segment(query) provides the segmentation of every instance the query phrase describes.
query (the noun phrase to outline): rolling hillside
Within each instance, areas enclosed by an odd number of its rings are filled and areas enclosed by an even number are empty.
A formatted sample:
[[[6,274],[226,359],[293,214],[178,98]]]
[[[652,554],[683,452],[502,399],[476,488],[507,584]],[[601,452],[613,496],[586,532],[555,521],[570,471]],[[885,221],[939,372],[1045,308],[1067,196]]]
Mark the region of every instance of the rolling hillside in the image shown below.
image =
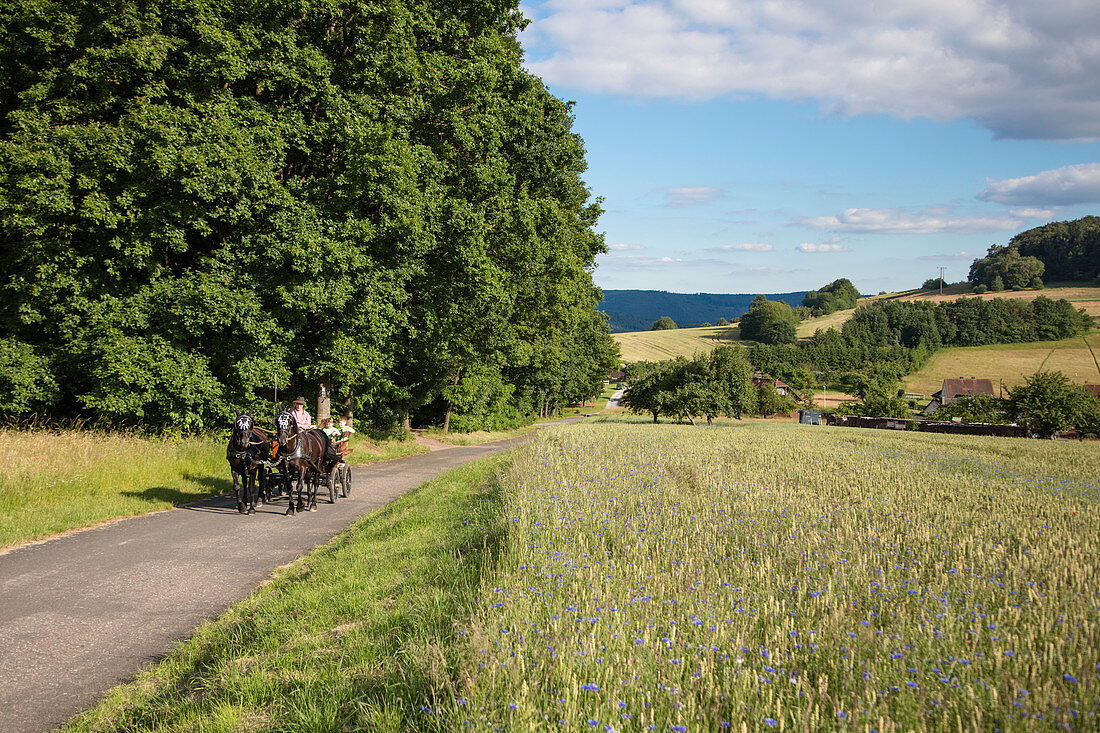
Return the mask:
[[[937,353],[922,370],[906,377],[906,391],[929,395],[939,389],[945,377],[985,377],[1008,388],[1016,386],[1040,368],[1061,371],[1077,383],[1100,383],[1100,331],[1094,331],[1085,337],[1053,342],[946,348]],[[736,326],[621,333],[613,334],[620,345],[623,363],[660,360],[706,352],[721,344],[740,343]],[[1064,298],[1100,320],[1100,287],[1050,287],[1041,291],[1010,291],[982,297],[1033,298],[1041,294],[1054,299]],[[866,298],[861,303],[882,299],[943,301],[975,296],[966,287],[954,286],[942,294],[918,291],[891,294]],[[799,338],[808,338],[818,329],[839,328],[854,311],[846,310],[803,322],[798,329]]]
[[[659,361],[682,356],[689,357],[701,352],[706,353],[721,345],[739,342],[739,332],[736,326],[723,326],[654,331],[649,330],[625,333],[614,333],[613,337],[620,346],[622,362],[627,363],[642,361]]]
[[[1078,308],[1084,308],[1087,313],[1100,321],[1100,287],[1075,286],[1050,287],[1043,290],[1008,291],[976,295],[967,285],[953,285],[944,289],[942,296],[938,291],[924,291],[916,290],[869,297],[861,300],[861,304],[879,300],[923,301],[940,302],[971,297],[1017,299],[1033,299],[1041,295],[1054,299],[1065,299]],[[855,310],[849,309],[818,318],[805,321],[799,325],[797,332],[798,338],[810,338],[818,329],[839,328]]]
[[[947,348],[937,352],[921,370],[905,378],[906,391],[929,396],[941,388],[944,378],[973,377],[991,379],[995,385],[1011,388],[1023,383],[1025,378],[1040,370],[1060,371],[1072,381],[1081,384],[1100,384],[1100,332],[1095,331],[1085,336],[1060,341]]]

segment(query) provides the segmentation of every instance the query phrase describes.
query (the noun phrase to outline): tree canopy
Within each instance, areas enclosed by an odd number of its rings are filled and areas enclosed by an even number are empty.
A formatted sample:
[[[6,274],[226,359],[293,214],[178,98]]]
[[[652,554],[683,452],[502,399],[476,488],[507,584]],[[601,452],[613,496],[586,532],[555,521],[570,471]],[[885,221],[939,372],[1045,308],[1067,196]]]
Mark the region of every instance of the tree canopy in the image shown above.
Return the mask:
[[[322,384],[382,420],[449,415],[452,408],[473,415],[527,415],[591,395],[617,358],[591,277],[594,257],[606,248],[594,228],[601,211],[581,179],[585,166],[583,142],[572,130],[571,109],[522,68],[516,33],[524,23],[516,2],[445,5],[418,0],[308,0],[292,3],[195,0],[189,4],[78,2],[6,4],[0,14],[0,361],[14,368],[0,383],[7,411],[97,415],[116,420],[196,429],[220,423],[233,407],[260,407],[273,382],[309,395]]]
[[[824,286],[818,290],[808,292],[803,298],[802,305],[809,308],[814,317],[827,315],[838,310],[844,310],[854,308],[861,295],[848,278],[840,278]]]
[[[740,334],[742,339],[753,340],[768,344],[788,343],[795,342],[798,320],[789,304],[779,301],[770,301],[763,295],[758,295],[751,304],[749,310],[740,318]]]
[[[1017,249],[1021,256],[1035,257],[1044,264],[1044,277],[1051,281],[1092,281],[1100,276],[1100,217],[1088,216],[1078,220],[1055,222],[1019,233],[1010,240],[1009,246]]]
[[[994,245],[990,247],[986,257],[975,260],[972,264],[968,276],[968,280],[972,286],[986,286],[989,290],[998,291],[1010,289],[1039,288],[1043,287],[1042,276],[1045,270],[1044,262],[1035,257],[1021,255],[1018,247],[1011,244],[1005,247]]]

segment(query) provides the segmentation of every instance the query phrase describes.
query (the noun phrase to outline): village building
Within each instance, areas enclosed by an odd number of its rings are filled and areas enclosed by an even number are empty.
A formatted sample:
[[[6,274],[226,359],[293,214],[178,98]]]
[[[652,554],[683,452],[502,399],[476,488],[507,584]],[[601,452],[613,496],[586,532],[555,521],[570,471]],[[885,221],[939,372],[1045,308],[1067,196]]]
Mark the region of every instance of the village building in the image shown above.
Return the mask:
[[[752,378],[752,383],[755,388],[759,388],[768,385],[773,386],[779,395],[786,396],[789,389],[789,385],[777,379],[767,376],[762,372],[758,371],[753,373]]]
[[[941,389],[932,395],[932,400],[924,410],[925,414],[932,414],[942,406],[948,405],[960,397],[983,394],[991,397],[995,396],[992,380],[983,378],[957,378],[944,380]]]

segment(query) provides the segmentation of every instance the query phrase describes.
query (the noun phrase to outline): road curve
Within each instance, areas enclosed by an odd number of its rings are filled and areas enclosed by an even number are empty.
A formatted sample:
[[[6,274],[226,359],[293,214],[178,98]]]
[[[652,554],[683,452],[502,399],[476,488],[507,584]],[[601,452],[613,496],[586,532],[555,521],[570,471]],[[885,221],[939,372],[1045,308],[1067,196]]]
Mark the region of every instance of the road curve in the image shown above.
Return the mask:
[[[318,511],[285,518],[285,498],[258,509],[254,516],[239,516],[229,495],[166,511],[116,522],[0,554],[0,731],[7,733],[37,733],[53,729],[94,703],[110,688],[129,679],[144,665],[153,664],[202,623],[246,596],[277,568],[330,539],[362,515],[379,508],[418,485],[464,463],[511,449],[526,437],[474,446],[462,447],[376,464],[353,467],[353,495],[330,506],[322,499]]]

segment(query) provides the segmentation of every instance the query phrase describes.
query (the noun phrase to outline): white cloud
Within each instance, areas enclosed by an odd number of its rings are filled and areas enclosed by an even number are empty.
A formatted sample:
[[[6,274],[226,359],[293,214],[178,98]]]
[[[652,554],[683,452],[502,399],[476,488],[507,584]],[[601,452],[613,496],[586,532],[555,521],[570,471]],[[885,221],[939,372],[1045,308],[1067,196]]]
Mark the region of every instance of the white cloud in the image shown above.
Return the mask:
[[[551,83],[594,92],[686,99],[757,95],[792,100],[816,100],[824,111],[846,115],[889,114],[908,119],[923,116],[938,120],[970,117],[1004,138],[1087,139],[1100,137],[1100,16],[1094,0],[1061,0],[1057,3],[1037,3],[1032,0],[919,0],[885,3],[874,0],[613,0],[551,0],[538,7],[524,7],[533,22],[522,35],[530,69]]]
[[[848,252],[849,248],[845,245],[837,244],[830,244],[802,243],[797,246],[798,251],[809,253],[833,253]]]
[[[638,244],[616,243],[608,245],[609,250],[614,252],[625,251],[638,251],[645,250],[645,246]]]
[[[936,207],[915,214],[899,209],[847,209],[841,215],[803,218],[797,222],[811,229],[853,233],[898,234],[956,233],[976,233],[1018,229],[1024,223],[1016,217],[992,216],[956,216],[949,207]]]
[[[1034,175],[1002,180],[987,179],[987,187],[978,195],[979,199],[1017,206],[1061,206],[1084,203],[1100,203],[1100,162],[1067,166],[1056,169],[1043,171]]]
[[[721,197],[723,193],[719,188],[700,186],[695,187],[670,187],[664,190],[666,206],[673,207],[680,207],[704,205]]]
[[[1022,208],[1010,209],[1010,215],[1024,219],[1052,219],[1055,215],[1055,209]]]
[[[770,252],[774,250],[774,245],[766,243],[741,243],[737,244],[725,245],[721,247],[712,249],[715,251],[740,251],[763,252]]]

